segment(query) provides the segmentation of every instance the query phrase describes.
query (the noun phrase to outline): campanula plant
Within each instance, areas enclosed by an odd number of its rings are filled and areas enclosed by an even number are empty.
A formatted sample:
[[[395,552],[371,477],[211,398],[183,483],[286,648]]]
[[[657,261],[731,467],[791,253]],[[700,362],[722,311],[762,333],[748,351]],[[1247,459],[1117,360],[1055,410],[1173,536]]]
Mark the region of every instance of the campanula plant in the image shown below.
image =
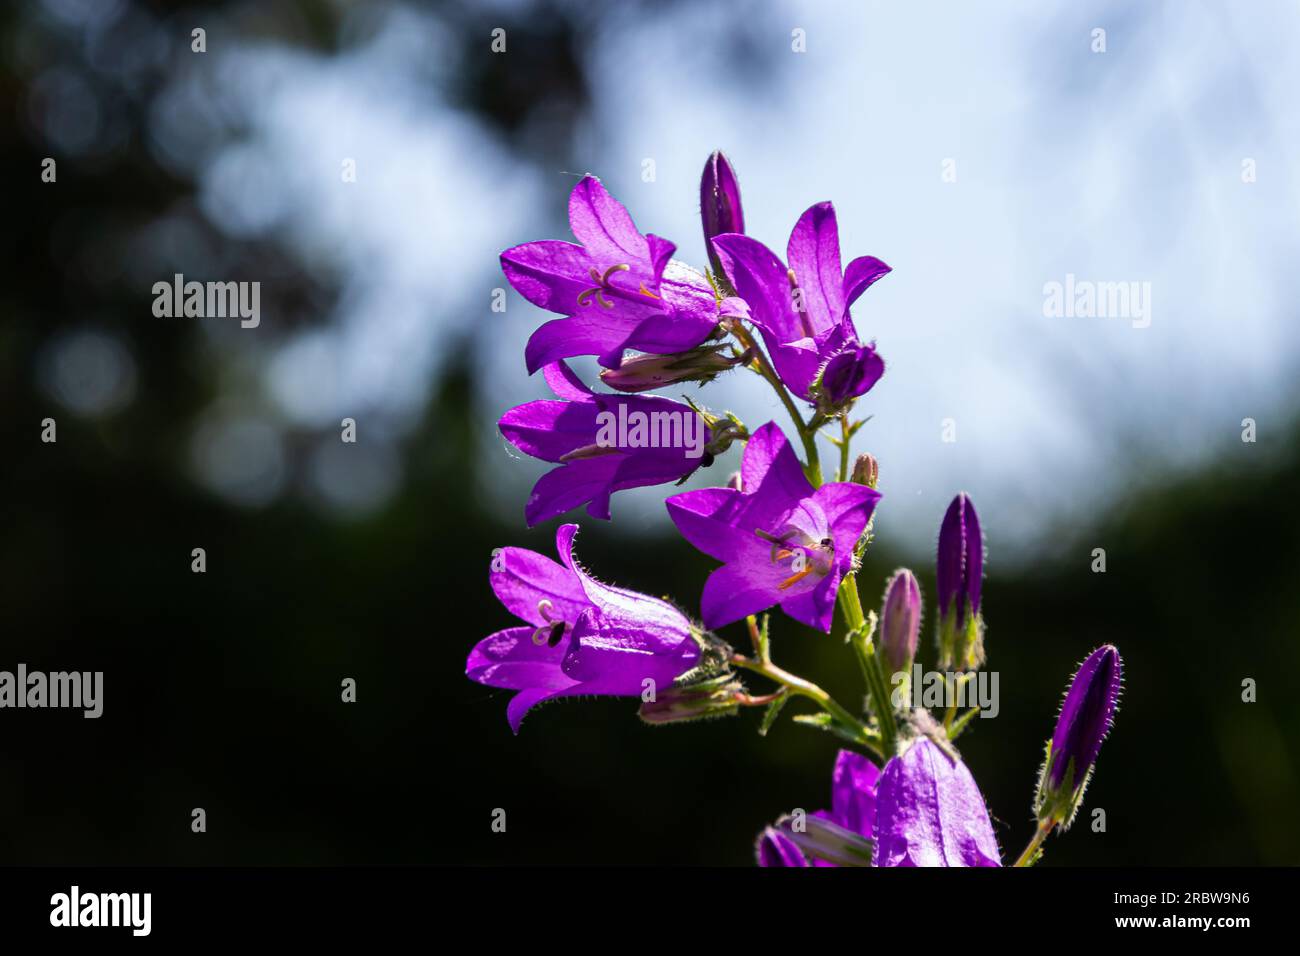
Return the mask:
[[[524,348],[527,373],[541,372],[554,397],[526,403],[503,414],[498,429],[521,452],[556,465],[537,482],[523,510],[529,527],[584,507],[589,518],[612,519],[611,498],[625,489],[663,485],[668,516],[688,543],[718,562],[689,606],[604,583],[574,557],[575,523],[558,527],[557,559],[510,546],[493,552],[489,583],[515,623],[480,640],[467,659],[468,678],[512,693],[505,716],[515,734],[534,707],[561,697],[606,696],[638,698],[641,720],[656,726],[762,710],[759,732],[765,735],[790,702],[805,702],[793,721],[834,734],[845,744],[833,768],[829,809],[790,812],[759,830],[754,853],[762,866],[1002,866],[1003,858],[984,798],[955,744],[981,710],[961,703],[986,658],[982,593],[985,539],[972,499],[957,493],[938,525],[935,658],[949,691],[941,708],[907,691],[919,654],[924,601],[917,577],[907,568],[893,572],[877,611],[863,608],[857,580],[874,535],[879,463],[867,453],[853,458],[851,444],[865,421],[856,412],[887,371],[873,341],[863,338],[849,309],[891,268],[873,255],[842,260],[836,211],[830,202],[815,203],[794,223],[783,259],[746,231],[738,176],[721,152],[709,156],[700,184],[700,209],[708,268],[698,270],[673,258],[674,243],[638,229],[629,213],[594,176],[584,176],[573,189],[567,210],[574,239],[526,242],[501,253],[506,280],[528,301],[559,316],[539,325]],[[1037,826],[1015,865],[1036,863],[1048,836],[1074,820],[1116,710],[1121,682],[1120,652],[1108,644],[1088,655],[1070,684],[1042,767],[1034,804]],[[784,617],[829,635],[838,614],[866,688],[861,706],[844,705],[816,683],[776,665],[773,626]],[[755,373],[771,386],[789,417],[789,432],[773,421],[751,429],[736,415],[651,391],[713,380],[732,371]],[[733,444],[743,445],[739,473],[714,475],[710,466]],[[565,360],[595,355],[600,389],[587,385]],[[698,474],[714,477],[713,486],[671,494],[669,489]],[[744,652],[715,632],[734,626],[741,630]],[[820,438],[838,448],[835,458],[822,461]]]

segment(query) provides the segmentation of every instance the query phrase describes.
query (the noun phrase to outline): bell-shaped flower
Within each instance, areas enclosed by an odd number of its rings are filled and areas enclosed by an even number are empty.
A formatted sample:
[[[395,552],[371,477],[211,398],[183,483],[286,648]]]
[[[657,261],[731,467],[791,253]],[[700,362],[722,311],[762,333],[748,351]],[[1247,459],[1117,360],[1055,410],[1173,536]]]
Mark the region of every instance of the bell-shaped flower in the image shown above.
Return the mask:
[[[560,465],[537,480],[524,509],[529,527],[586,503],[590,516],[609,520],[611,495],[618,490],[682,481],[700,467],[707,467],[742,432],[734,422],[724,419],[712,422],[691,406],[662,397],[594,393],[563,362],[545,367],[545,380],[560,400],[536,400],[509,410],[497,424],[504,437],[527,455]]]
[[[577,526],[569,523],[557,529],[556,544],[562,564],[527,549],[508,547],[494,552],[489,583],[503,605],[524,623],[497,632],[481,640],[468,655],[466,675],[480,684],[517,691],[507,706],[507,720],[516,734],[527,711],[545,701],[572,696],[643,696],[647,690],[669,689],[676,679],[696,667],[701,655],[700,633],[680,610],[667,601],[598,582],[578,564],[572,552]]]
[[[625,207],[612,197],[596,177],[586,176],[573,189],[569,202],[570,227],[579,244],[554,239],[530,242],[506,250],[500,257],[502,269],[510,284],[531,303],[565,317],[547,322],[535,331],[526,346],[525,357],[529,374],[559,359],[581,355],[595,355],[603,366],[617,369],[627,348],[655,354],[676,354],[698,346],[712,335],[718,323],[717,299],[705,276],[672,258],[674,244],[655,235],[639,233]]]
[[[864,290],[892,270],[876,257],[859,257],[842,268],[836,215],[832,204],[824,201],[808,209],[796,223],[787,247],[787,264],[761,242],[738,233],[715,236],[713,246],[736,295],[746,302],[750,319],[759,328],[781,381],[793,392],[830,415],[871,388],[883,374],[884,364],[873,347],[860,341],[849,310]]]
[[[701,551],[725,563],[708,577],[701,601],[701,613],[707,628],[716,628],[777,605],[792,618],[829,634],[840,580],[853,569],[856,546],[881,495],[871,488],[852,482],[829,483],[813,490],[787,438],[775,424],[768,422],[750,437],[743,456],[739,491],[732,487],[703,489],[675,495],[666,501],[670,516],[685,538]]]

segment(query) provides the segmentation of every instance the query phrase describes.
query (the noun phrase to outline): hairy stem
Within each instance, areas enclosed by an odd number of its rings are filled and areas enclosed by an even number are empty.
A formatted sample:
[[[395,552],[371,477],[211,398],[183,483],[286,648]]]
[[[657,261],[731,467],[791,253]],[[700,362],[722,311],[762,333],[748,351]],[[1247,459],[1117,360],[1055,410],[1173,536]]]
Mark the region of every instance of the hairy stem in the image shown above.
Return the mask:
[[[858,734],[861,743],[878,757],[882,755],[879,736],[866,725],[831,697],[824,689],[813,683],[790,673],[769,662],[758,662],[738,654],[730,658],[733,665],[759,674],[787,688],[790,693],[799,695],[814,701],[824,710],[844,725]]]
[[[1040,823],[1033,837],[1013,866],[1018,867],[1025,867],[1031,865],[1045,840],[1055,826],[1055,821],[1048,820]]]
[[[892,754],[897,736],[897,728],[887,683],[873,640],[874,622],[868,624],[863,611],[854,575],[847,575],[841,583],[837,599],[848,628],[849,638],[859,662],[880,730],[882,749],[886,755]]]

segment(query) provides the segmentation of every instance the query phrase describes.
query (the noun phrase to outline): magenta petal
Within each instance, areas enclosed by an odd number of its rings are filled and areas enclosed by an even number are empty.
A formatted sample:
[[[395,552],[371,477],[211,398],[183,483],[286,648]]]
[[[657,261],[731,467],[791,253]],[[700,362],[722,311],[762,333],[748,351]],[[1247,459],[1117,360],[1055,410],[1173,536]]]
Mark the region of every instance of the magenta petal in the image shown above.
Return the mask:
[[[472,680],[488,686],[513,689],[540,688],[550,691],[561,690],[575,683],[564,675],[560,666],[568,647],[563,641],[555,647],[535,643],[532,638],[536,629],[531,627],[514,627],[497,632],[481,640],[472,650],[467,661],[466,674]]]
[[[523,719],[533,707],[547,700],[562,696],[567,688],[577,685],[569,684],[566,688],[558,689],[532,688],[525,689],[513,696],[507,706],[507,718],[513,733],[518,734]]]
[[[835,210],[831,203],[823,202],[810,207],[800,218],[792,231],[787,248],[787,260],[803,293],[805,307],[814,335],[838,325],[845,310],[843,290],[844,284]]]
[[[496,550],[491,561],[490,584],[500,602],[518,618],[536,627],[557,621],[573,624],[581,612],[590,604],[576,575],[569,569],[545,556],[523,548],[507,547]],[[541,601],[550,601],[549,616],[543,616],[538,607]]]
[[[568,313],[576,309],[578,296],[593,284],[588,276],[593,264],[589,254],[580,246],[560,240],[541,240],[523,244],[507,250],[499,255],[502,271],[512,286],[531,303],[547,310],[560,313]]]
[[[761,833],[756,845],[757,864],[762,867],[809,867],[808,860],[791,839],[775,828],[769,826]]]
[[[684,633],[664,631],[650,623],[637,621],[617,611],[606,613],[599,608],[592,608],[579,619],[568,652],[561,666],[567,677],[581,681],[581,694],[639,696],[646,688],[646,681],[652,681],[656,690],[669,688],[678,676],[695,667],[699,659],[700,647],[690,636],[688,628]],[[678,613],[684,625],[686,619]]]
[[[837,593],[842,574],[837,566],[830,574],[818,580],[811,577],[785,592],[777,592],[783,595],[780,600],[781,609],[789,617],[824,633],[830,633],[833,624]]]
[[[644,319],[646,311],[626,308],[621,305],[612,310],[591,308],[573,316],[550,320],[535,330],[525,346],[525,363],[530,375],[540,368],[566,358],[583,355],[598,355],[607,367],[617,367],[625,341]]]
[[[875,282],[893,270],[877,257],[865,256],[852,260],[845,269],[844,278],[844,300],[846,309],[850,308],[857,299]]]
[[[562,561],[575,575],[587,598],[605,617],[607,623],[614,627],[637,625],[645,632],[629,639],[641,647],[659,651],[669,650],[691,635],[689,622],[680,610],[667,601],[629,590],[605,584],[595,579],[582,568],[572,550],[577,531],[577,525],[563,525],[557,533],[557,550]]]
[[[848,571],[852,553],[865,528],[882,496],[876,490],[851,482],[838,482],[824,485],[813,494],[813,499],[823,510],[827,526],[831,529],[837,562],[843,570]]]
[[[497,425],[502,435],[524,453],[544,461],[557,462],[566,454],[594,443],[597,432],[597,415],[600,408],[593,402],[573,402],[538,400],[512,409],[504,414]]]
[[[594,394],[592,390],[586,386],[575,372],[563,360],[545,365],[542,370],[545,381],[555,395],[562,399],[577,401],[589,400]]]
[[[949,757],[934,743],[922,737],[904,755],[890,759],[878,784],[874,861],[875,866],[1001,866],[1000,855],[982,795],[965,764]]]
[[[779,495],[791,503],[814,494],[813,490],[789,441],[775,422],[768,422],[757,430],[747,442],[742,460],[742,488],[745,494]]]
[[[535,484],[525,507],[526,524],[530,527],[559,515],[590,501],[601,500],[604,506],[595,510],[604,512],[592,516],[609,519],[608,502],[610,486],[620,463],[620,455],[608,455],[593,458],[573,460],[550,471]]]
[[[741,493],[729,488],[706,488],[674,495],[665,501],[670,518],[684,537],[700,551],[722,561],[726,561],[738,555],[753,533],[735,528],[735,518],[744,502]]]
[[[646,237],[639,232],[626,208],[611,195],[596,177],[588,175],[575,185],[569,200],[570,228],[592,258],[599,262],[602,269],[618,263],[627,264],[633,267],[649,265],[650,259],[650,247]]]
[[[737,295],[748,304],[752,321],[765,333],[779,342],[793,341],[805,335],[795,311],[786,267],[770,249],[753,238],[738,234],[724,234],[713,238],[713,246]]]
[[[671,315],[662,314],[649,316],[631,331],[622,347],[658,355],[672,354],[687,351],[701,344],[709,338],[717,324],[716,317],[708,314],[696,315],[686,313]]]
[[[646,234],[645,238],[647,242],[650,264],[650,270],[656,280],[661,277],[667,267],[676,248],[674,243],[653,234]],[[657,284],[648,284],[650,291],[658,292]]]
[[[777,602],[780,592],[776,590],[776,578],[769,564],[764,560],[761,565],[738,560],[726,564],[712,572],[706,581],[701,600],[701,616],[706,628],[715,629],[768,609]]]
[[[880,769],[866,757],[853,751],[841,750],[837,756],[832,779],[832,814],[835,822],[868,838],[873,839],[873,829],[876,816],[876,790],[881,773]]]

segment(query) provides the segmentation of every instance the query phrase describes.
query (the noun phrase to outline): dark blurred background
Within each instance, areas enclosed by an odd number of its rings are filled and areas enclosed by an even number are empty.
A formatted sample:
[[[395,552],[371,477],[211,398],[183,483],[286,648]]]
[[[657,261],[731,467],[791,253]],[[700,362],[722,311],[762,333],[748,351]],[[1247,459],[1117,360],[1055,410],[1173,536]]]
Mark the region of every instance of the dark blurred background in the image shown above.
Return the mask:
[[[512,622],[486,586],[491,548],[510,543],[552,552],[554,523],[526,532],[521,504],[537,469],[506,454],[492,425],[506,407],[544,392],[524,375],[520,344],[542,316],[511,293],[505,317],[489,310],[498,250],[531,238],[563,235],[568,173],[616,167],[640,224],[669,217],[684,258],[701,261],[692,181],[711,147],[771,140],[786,83],[864,111],[855,94],[817,87],[788,49],[804,10],[707,3],[163,3],[53,0],[7,4],[0,15],[0,115],[6,197],[0,313],[0,669],[105,671],[104,717],[85,721],[77,711],[0,710],[0,861],[8,863],[749,863],[755,831],[788,808],[826,805],[835,740],[783,718],[764,740],[755,715],[683,727],[643,727],[630,700],[567,701],[534,711],[514,738],[503,717],[507,695],[465,680],[464,657],[477,639]],[[991,405],[959,452],[937,446],[937,418],[883,405],[861,435],[881,456],[886,495],[862,581],[869,601],[896,565],[910,563],[933,594],[930,545],[948,496],[966,486],[989,527],[988,664],[1000,673],[1001,713],[962,740],[1007,855],[1028,839],[1035,774],[1065,683],[1082,656],[1104,641],[1122,648],[1127,690],[1086,804],[1107,809],[1106,833],[1079,827],[1049,844],[1046,864],[1300,864],[1300,680],[1300,452],[1294,335],[1226,334],[1177,363],[1155,353],[1144,377],[1090,369],[1108,345],[1075,328],[1064,350],[1027,331],[996,367],[958,383],[943,357],[900,361],[878,389],[913,399],[953,386],[977,404],[1022,368],[1068,385],[1079,407],[1145,410],[1058,420],[1062,442],[1027,440]],[[615,501],[613,525],[578,517],[582,560],[604,579],[694,604],[710,564],[659,520],[664,489]],[[654,125],[661,194],[640,193],[642,145],[623,131],[664,110],[674,38],[708,45],[692,65],[755,112],[727,122],[680,90],[682,126]],[[262,324],[153,317],[151,285],[178,272],[190,279],[260,280]],[[851,701],[861,691],[843,643],[776,619],[776,660]],[[835,190],[832,176],[806,196],[776,146],[738,158],[743,182],[792,183],[776,214],[745,193],[778,248],[797,210]],[[631,37],[644,75],[624,88],[602,40]],[[1140,205],[1074,233],[1141,228],[1161,215]],[[930,483],[902,476],[927,464],[887,454],[900,444],[938,448]],[[908,309],[921,342],[971,319]],[[1031,280],[1017,322],[1030,328],[1046,272],[1018,256]],[[920,287],[952,285],[919,254],[907,266]],[[1071,65],[1028,84],[1068,97]],[[892,219],[882,212],[869,250],[888,258]],[[1259,443],[1240,442],[1238,420],[1262,408]],[[1254,299],[1251,309],[1289,325],[1295,308]],[[1227,357],[1238,346],[1272,370],[1256,376]],[[841,45],[926,42],[925,31]],[[340,160],[358,156],[358,183],[340,185]],[[1024,46],[1057,26],[1039,19],[1024,24]],[[358,444],[339,443],[341,417],[358,420]],[[970,287],[971,312],[1007,310]],[[857,195],[895,189],[867,178],[846,184]],[[208,834],[190,833],[191,808],[206,808]],[[506,29],[507,54],[488,53],[494,28]],[[190,573],[192,548],[206,548],[207,573]],[[344,677],[357,680],[357,704],[339,702]],[[1091,573],[1092,548],[1106,548],[1107,573]],[[57,444],[40,441],[44,418],[57,420]],[[1258,703],[1241,702],[1245,677],[1258,681]],[[1268,91],[1256,91],[1254,116],[1269,117]],[[206,29],[207,53],[191,51],[193,28]],[[496,807],[507,810],[507,833],[489,829]],[[57,160],[57,181],[41,182],[43,158]],[[1213,391],[1224,401],[1204,408],[1188,397]],[[995,443],[1014,433],[1022,459]],[[1201,339],[1188,319],[1176,341]]]

